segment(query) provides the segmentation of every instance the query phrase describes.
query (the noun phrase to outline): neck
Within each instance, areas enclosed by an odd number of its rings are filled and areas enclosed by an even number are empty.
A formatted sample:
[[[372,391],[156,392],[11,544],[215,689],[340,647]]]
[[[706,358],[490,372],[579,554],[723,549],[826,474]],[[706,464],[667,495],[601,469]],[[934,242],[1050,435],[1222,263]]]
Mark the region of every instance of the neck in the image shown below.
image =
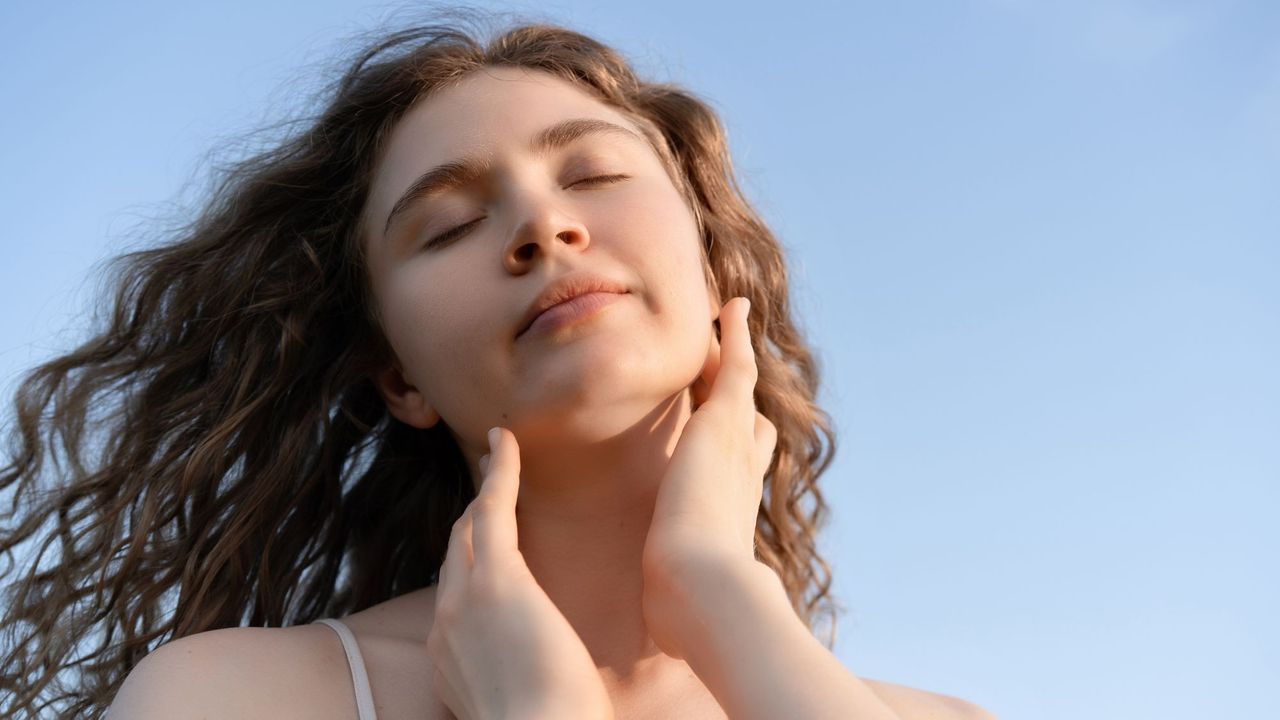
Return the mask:
[[[519,547],[535,579],[577,632],[608,684],[618,688],[651,681],[655,672],[682,664],[661,653],[646,630],[642,614],[642,554],[660,481],[684,426],[692,412],[688,392],[682,392],[665,401],[639,423],[601,442],[557,447],[521,446],[521,481],[517,511]]]

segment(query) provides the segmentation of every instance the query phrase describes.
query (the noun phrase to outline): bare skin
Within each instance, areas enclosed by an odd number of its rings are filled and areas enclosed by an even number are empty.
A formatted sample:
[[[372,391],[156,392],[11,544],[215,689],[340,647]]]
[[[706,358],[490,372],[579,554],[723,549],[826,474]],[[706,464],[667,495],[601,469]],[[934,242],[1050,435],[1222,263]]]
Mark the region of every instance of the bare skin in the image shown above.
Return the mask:
[[[719,705],[684,663],[672,663],[655,669],[638,668],[627,677],[606,666],[598,669],[609,690],[616,717],[636,719],[682,717],[697,718],[725,718]],[[434,588],[428,588],[345,618],[360,638],[373,638],[373,647],[383,648],[388,658],[395,662],[397,652],[414,655],[419,668],[425,672],[432,662],[425,652],[421,652],[430,626],[422,627],[419,639],[393,634],[398,622],[410,621],[421,611],[430,615],[434,598]],[[404,691],[421,683],[419,678],[431,676],[393,670],[386,687],[389,695],[410,699],[413,693]],[[421,717],[422,705],[404,705],[402,716],[392,702],[387,717]],[[427,698],[428,717],[452,718],[447,708],[433,698]],[[378,698],[379,680],[372,679],[374,694]],[[372,673],[376,659],[367,658]]]
[[[594,133],[541,157],[526,151],[528,138],[560,121],[584,118],[637,129],[630,119],[553,76],[508,68],[491,68],[475,74],[411,110],[394,132],[375,179],[368,223],[371,277],[400,366],[381,376],[379,386],[393,414],[411,426],[429,427],[445,418],[472,466],[488,450],[484,432],[496,424],[510,429],[520,440],[519,546],[530,571],[582,640],[612,698],[691,677],[687,665],[662,654],[646,631],[641,612],[641,558],[661,474],[692,411],[689,388],[706,363],[718,306],[701,271],[697,223],[652,148],[638,137]],[[554,278],[583,269],[624,283],[632,291],[596,317],[560,332],[514,339],[524,307]],[[398,218],[383,242],[383,219],[413,179],[430,167],[469,154],[493,159],[492,175],[475,185],[429,200]],[[468,235],[427,252],[414,240],[476,218],[484,218]],[[574,184],[578,179],[604,173],[626,173],[625,182],[595,187]]]
[[[725,712],[687,662],[664,653],[649,634],[642,611],[642,557],[663,472],[695,408],[692,388],[715,346],[713,324],[721,308],[702,275],[696,221],[650,146],[622,134],[591,134],[543,155],[527,151],[528,140],[547,127],[571,119],[603,120],[634,131],[631,120],[566,82],[542,73],[490,67],[427,99],[399,122],[375,174],[366,223],[371,278],[397,363],[376,378],[390,411],[402,422],[422,429],[445,421],[472,469],[486,451],[486,429],[500,424],[520,438],[518,545],[526,565],[587,650],[618,718],[725,718]],[[140,710],[173,693],[173,705],[221,717],[354,718],[350,673],[336,635],[321,625],[290,628],[218,630],[174,642],[145,660],[122,690],[112,717],[151,717]],[[381,718],[452,718],[432,684],[433,664],[426,643],[434,621],[435,589],[428,587],[343,618],[358,637]],[[525,307],[552,279],[583,269],[625,284],[630,293],[592,319],[540,337],[514,337]],[[410,208],[386,226],[392,207],[419,174],[462,155],[488,159],[487,175]],[[863,680],[902,719],[984,717],[976,707],[946,696]],[[446,244],[423,250],[425,240],[471,221],[473,229]],[[605,186],[577,186],[583,176],[622,172],[626,180]]]
[[[434,588],[425,588],[344,618],[358,638],[367,663],[380,718],[453,718],[447,708],[423,689],[420,677],[430,677],[430,660],[422,649],[430,625],[413,629],[420,612],[430,617],[434,600]],[[681,670],[643,677],[613,678],[611,696],[617,718],[631,720],[686,718],[693,720],[720,720],[727,716],[702,682],[681,662]],[[980,708],[962,699],[891,683],[862,678],[903,720],[982,720],[990,717]],[[321,642],[329,641],[330,654],[336,654],[341,675],[347,671],[336,636],[328,628],[298,628],[289,630],[319,634]],[[333,684],[350,686],[349,676],[333,678]],[[602,668],[602,679],[618,675]],[[354,697],[348,704],[354,708]]]
[[[446,418],[472,468],[487,450],[486,430],[500,424],[520,438],[519,547],[538,583],[571,624],[602,673],[611,694],[687,673],[687,668],[661,653],[645,629],[641,611],[641,558],[661,474],[692,410],[689,388],[705,364],[719,306],[701,273],[697,224],[653,150],[642,139],[594,134],[543,157],[526,152],[527,139],[558,122],[585,117],[635,129],[630,119],[556,77],[509,68],[489,68],[430,98],[406,115],[393,135],[374,182],[368,222],[371,274],[390,340],[402,364],[379,379],[390,410],[405,423],[426,428]],[[559,333],[513,339],[526,305],[554,278],[583,269],[624,283],[632,292],[592,319]],[[413,179],[430,167],[469,154],[493,159],[491,178],[426,202],[400,217],[382,242],[383,218]],[[474,218],[484,218],[468,235],[428,252],[416,248],[420,239]],[[629,179],[606,187],[573,186],[575,180],[603,173],[627,173]]]
[[[207,632],[172,642],[148,656],[130,677],[107,716],[109,720],[133,718],[271,718],[277,720],[353,720],[357,716],[350,673],[339,639],[331,630],[316,624],[283,628],[233,628]],[[428,682],[433,666],[424,644],[433,618],[434,588],[424,588],[343,618],[356,636],[363,654],[380,720],[453,720],[454,716],[434,694]],[[615,717],[630,720],[681,718],[719,720],[727,716],[693,673],[673,673],[615,685]],[[993,720],[993,716],[976,706],[958,698],[865,678],[861,679],[903,720]]]

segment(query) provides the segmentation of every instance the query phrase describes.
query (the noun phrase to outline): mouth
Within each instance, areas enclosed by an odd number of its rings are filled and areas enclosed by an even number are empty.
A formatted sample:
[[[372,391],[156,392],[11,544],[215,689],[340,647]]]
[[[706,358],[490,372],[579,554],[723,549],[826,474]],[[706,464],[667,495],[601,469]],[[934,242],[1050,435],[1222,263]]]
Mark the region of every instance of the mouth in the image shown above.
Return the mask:
[[[527,336],[534,336],[547,333],[579,323],[595,316],[622,298],[627,292],[595,291],[578,295],[549,307],[540,313],[517,335],[517,339]]]
[[[580,296],[596,294],[614,295],[627,293],[628,289],[624,284],[601,274],[580,271],[565,274],[548,283],[526,308],[519,331],[515,334],[517,339],[524,335],[537,323],[541,326],[549,320],[541,318],[558,305],[572,302]],[[568,311],[560,310],[555,313],[562,313]],[[552,320],[560,315],[553,315]]]

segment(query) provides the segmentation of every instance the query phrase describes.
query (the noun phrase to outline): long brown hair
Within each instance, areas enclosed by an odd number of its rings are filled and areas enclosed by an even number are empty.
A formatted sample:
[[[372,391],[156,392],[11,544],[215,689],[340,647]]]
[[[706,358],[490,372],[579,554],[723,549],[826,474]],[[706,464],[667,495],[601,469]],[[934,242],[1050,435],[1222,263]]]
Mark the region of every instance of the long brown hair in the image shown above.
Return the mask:
[[[112,296],[103,328],[77,348],[26,373],[18,387],[0,491],[14,494],[0,528],[0,550],[7,556],[0,715],[34,714],[52,707],[59,717],[95,716],[105,710],[127,672],[158,644],[195,633],[232,626],[286,626],[350,613],[435,582],[453,523],[475,494],[463,458],[443,423],[421,431],[391,417],[369,377],[391,357],[370,297],[357,220],[365,207],[374,163],[395,124],[415,102],[482,66],[519,66],[554,73],[639,121],[680,187],[703,228],[705,270],[723,302],[736,295],[748,296],[758,365],[757,406],[779,431],[757,527],[757,557],[779,573],[797,613],[812,629],[821,610],[830,618],[829,648],[835,641],[830,569],[817,550],[816,537],[828,511],[816,480],[831,462],[835,442],[829,418],[815,403],[819,371],[792,317],[786,267],[780,245],[738,188],[722,124],[708,104],[678,85],[641,81],[618,52],[584,35],[545,23],[519,24],[485,36],[466,19],[387,32],[362,48],[326,94],[321,111],[273,147],[224,169],[201,212],[158,246],[122,254],[111,267]],[[12,559],[21,545],[30,561],[19,570]]]

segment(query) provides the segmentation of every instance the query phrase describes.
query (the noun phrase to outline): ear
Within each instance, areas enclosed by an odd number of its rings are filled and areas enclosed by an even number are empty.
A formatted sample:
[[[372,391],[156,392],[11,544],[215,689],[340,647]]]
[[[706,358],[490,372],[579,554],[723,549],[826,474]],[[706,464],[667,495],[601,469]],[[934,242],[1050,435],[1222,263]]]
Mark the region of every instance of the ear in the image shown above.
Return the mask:
[[[399,420],[415,428],[424,429],[434,426],[440,420],[440,416],[430,404],[420,390],[408,382],[399,366],[398,362],[395,362],[373,375],[372,379],[380,395],[386,404],[390,413]]]

